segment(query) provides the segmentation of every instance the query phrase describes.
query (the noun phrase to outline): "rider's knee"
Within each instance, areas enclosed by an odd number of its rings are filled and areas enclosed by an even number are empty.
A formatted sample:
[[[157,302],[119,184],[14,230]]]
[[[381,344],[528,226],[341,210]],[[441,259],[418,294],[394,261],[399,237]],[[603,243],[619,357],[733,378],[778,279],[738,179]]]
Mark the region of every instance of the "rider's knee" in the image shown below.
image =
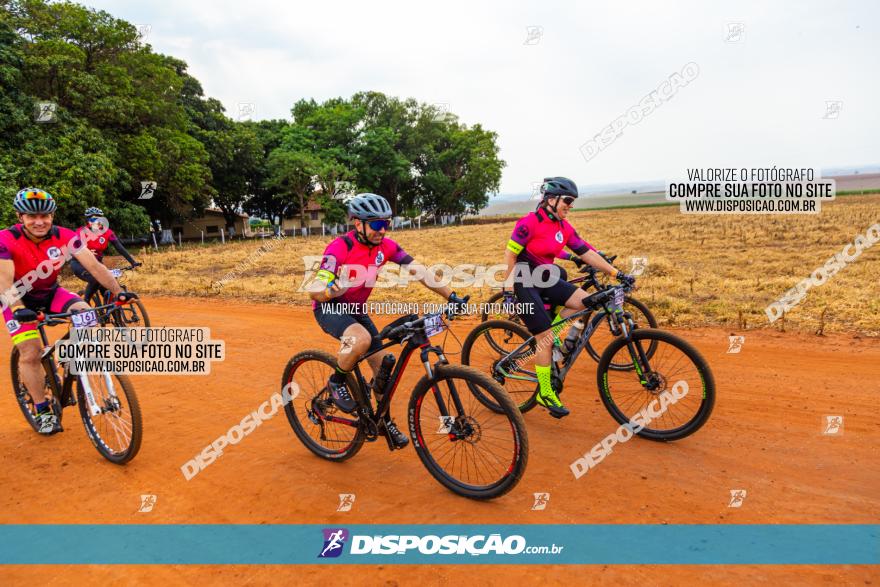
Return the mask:
[[[34,340],[19,343],[17,346],[19,353],[19,360],[20,364],[29,365],[40,365],[40,345]]]

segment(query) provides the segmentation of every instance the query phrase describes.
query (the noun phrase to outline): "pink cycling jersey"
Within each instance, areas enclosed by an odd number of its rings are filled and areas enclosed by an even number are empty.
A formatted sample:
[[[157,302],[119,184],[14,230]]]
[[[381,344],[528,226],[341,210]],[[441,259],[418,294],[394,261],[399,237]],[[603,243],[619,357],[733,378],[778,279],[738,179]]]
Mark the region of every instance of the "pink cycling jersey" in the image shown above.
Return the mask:
[[[61,258],[69,259],[71,253],[81,249],[83,245],[80,236],[72,230],[58,226],[53,226],[45,238],[38,242],[32,241],[25,235],[21,223],[0,232],[0,259],[14,261],[14,282],[35,270],[37,277],[29,288],[33,294],[50,290],[55,285],[64,262]]]
[[[82,235],[88,249],[93,252],[97,260],[101,261],[109,245],[117,240],[115,233],[111,229],[107,228],[105,232],[101,233],[100,236],[89,228],[84,226],[78,229],[77,233]],[[93,235],[88,239],[87,235]]]
[[[355,232],[353,231],[333,240],[326,248],[318,276],[326,281],[326,278],[343,280],[339,285],[349,289],[332,301],[362,304],[368,299],[380,268],[389,261],[402,265],[413,262],[413,258],[409,255],[393,240],[387,237],[377,246],[367,246],[358,241]],[[313,302],[313,307],[317,307],[317,302]]]
[[[579,237],[575,229],[565,220],[551,218],[545,209],[541,208],[520,219],[515,226],[507,248],[516,253],[518,261],[525,261],[533,265],[552,264],[555,258],[559,257],[564,247],[571,249],[575,254],[580,255],[590,250],[597,250]]]

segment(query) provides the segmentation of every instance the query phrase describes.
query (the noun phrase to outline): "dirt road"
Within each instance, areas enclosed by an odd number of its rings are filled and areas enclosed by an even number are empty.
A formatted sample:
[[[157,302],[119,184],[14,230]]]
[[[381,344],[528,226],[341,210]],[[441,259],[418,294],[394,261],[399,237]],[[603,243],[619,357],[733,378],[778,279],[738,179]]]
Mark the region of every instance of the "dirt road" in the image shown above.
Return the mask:
[[[729,332],[716,329],[679,331],[702,351],[714,369],[719,397],[712,419],[697,435],[677,443],[659,444],[638,439],[621,446],[585,477],[575,481],[568,465],[616,427],[596,392],[594,363],[584,360],[567,381],[566,403],[574,414],[558,422],[537,409],[526,416],[531,448],[528,469],[520,485],[507,496],[489,503],[471,502],[446,491],[429,476],[411,448],[390,454],[381,442],[367,445],[355,459],[339,465],[317,459],[299,443],[281,412],[188,482],[179,468],[279,389],[282,370],[289,356],[309,346],[335,351],[338,345],[320,331],[306,308],[153,297],[147,303],[155,325],[205,326],[226,343],[227,360],[213,365],[211,376],[133,376],[144,414],[145,434],[140,455],[124,468],[107,463],[91,446],[74,410],[65,413],[65,433],[39,439],[23,420],[6,382],[0,401],[0,523],[440,523],[749,523],[875,523],[880,517],[877,404],[880,393],[880,341],[847,335],[819,336],[747,331],[742,353],[727,354]],[[760,575],[770,581],[822,584],[832,580],[865,585],[876,579],[876,567],[695,567],[674,566],[470,567],[394,566],[370,570],[369,584],[430,584],[462,579],[476,584],[520,580],[524,573],[545,584],[646,581],[658,585],[690,583],[700,578],[718,584],[739,584]],[[136,581],[146,584],[189,582],[264,584],[283,578],[311,582],[331,577],[342,586],[366,577],[359,567],[56,566],[0,568],[0,584]],[[409,390],[422,373],[413,361],[392,407],[402,425]],[[843,434],[822,435],[826,415],[844,415]],[[357,494],[351,512],[336,512],[340,492]],[[546,511],[531,511],[536,491],[552,494]],[[732,488],[748,490],[741,508],[728,508]],[[158,496],[152,513],[138,512],[142,493]],[[462,340],[474,322],[456,321],[453,329]],[[0,369],[8,374],[8,342]],[[458,351],[458,344],[449,340],[447,351]]]

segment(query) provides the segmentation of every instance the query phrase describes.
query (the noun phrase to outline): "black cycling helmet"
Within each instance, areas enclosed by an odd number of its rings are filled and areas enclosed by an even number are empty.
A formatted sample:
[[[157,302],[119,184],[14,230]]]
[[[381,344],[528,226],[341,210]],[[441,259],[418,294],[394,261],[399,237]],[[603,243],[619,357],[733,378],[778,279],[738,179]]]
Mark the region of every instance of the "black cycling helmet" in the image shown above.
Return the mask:
[[[390,219],[392,215],[392,211],[390,205],[386,199],[379,195],[371,193],[362,193],[351,199],[348,204],[348,212],[350,217],[362,220]]]
[[[100,208],[94,207],[90,207],[85,210],[84,216],[88,217],[97,216],[101,217],[105,216],[104,212]]]
[[[541,188],[541,192],[544,199],[557,196],[570,196],[576,198],[578,197],[578,189],[574,181],[564,177],[551,177],[549,178],[544,178],[544,182]]]

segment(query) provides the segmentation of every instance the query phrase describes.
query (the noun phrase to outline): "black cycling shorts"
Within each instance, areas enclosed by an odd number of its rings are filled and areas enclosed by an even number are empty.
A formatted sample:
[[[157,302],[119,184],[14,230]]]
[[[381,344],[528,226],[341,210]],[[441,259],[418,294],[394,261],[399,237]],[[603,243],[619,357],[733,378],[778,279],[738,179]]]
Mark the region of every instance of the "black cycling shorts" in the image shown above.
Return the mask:
[[[558,267],[560,278],[546,287],[528,286],[514,281],[514,291],[518,303],[523,304],[523,311],[519,315],[528,330],[533,336],[550,329],[553,318],[545,305],[554,306],[564,306],[567,300],[579,289],[567,281],[567,274],[564,269]],[[530,271],[535,268],[531,266]]]
[[[318,323],[323,331],[337,339],[341,339],[346,329],[353,324],[357,323],[361,325],[369,332],[372,337],[372,342],[366,354],[372,353],[381,349],[382,345],[378,337],[379,332],[372,320],[368,315],[361,313],[357,314],[349,313],[333,313],[334,302],[324,302],[318,303],[313,312]]]

